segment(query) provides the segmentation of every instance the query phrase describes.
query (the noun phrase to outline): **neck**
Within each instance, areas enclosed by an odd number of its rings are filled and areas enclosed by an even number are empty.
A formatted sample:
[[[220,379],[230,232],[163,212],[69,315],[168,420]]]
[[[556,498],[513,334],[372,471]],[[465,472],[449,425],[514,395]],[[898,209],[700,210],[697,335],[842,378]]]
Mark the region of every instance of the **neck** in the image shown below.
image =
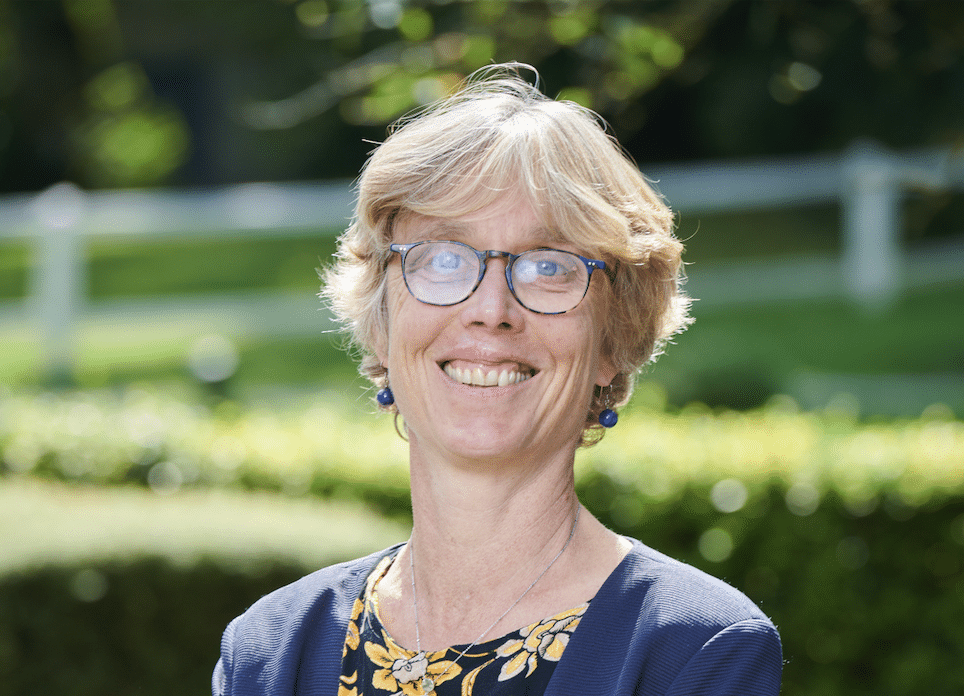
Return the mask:
[[[377,587],[382,619],[394,639],[412,649],[432,650],[484,641],[574,607],[591,598],[630,548],[629,542],[612,533],[584,509],[576,520],[578,505],[574,490],[573,462],[575,446],[551,456],[535,456],[481,461],[451,460],[420,447],[416,436],[410,431],[411,484],[414,522],[413,543],[403,548]],[[420,639],[416,634],[412,574],[417,590]]]
[[[576,525],[578,505],[574,490],[572,458],[539,462],[488,462],[477,466],[453,465],[427,457],[414,445],[411,452],[411,477],[415,542],[391,570],[399,572],[399,580],[408,584],[410,563],[414,565],[423,647],[468,643],[497,635],[501,625],[492,626],[492,634],[479,638],[479,632],[513,607],[515,599],[537,600],[567,563],[572,549],[567,549],[533,588],[527,591],[565,547],[571,534],[578,536]]]
[[[490,634],[506,616],[510,614],[526,597],[566,551],[575,535],[581,508],[577,506],[569,534],[563,546],[553,557],[548,564],[516,599],[485,629],[477,636],[469,646],[462,651],[460,657]],[[414,567],[414,535],[409,542],[409,565],[415,622],[417,648],[421,652],[421,646],[417,591]]]
[[[563,537],[567,534],[575,513],[576,501],[573,470],[574,453],[547,460],[504,460],[453,464],[442,458],[428,455],[419,448],[413,438],[410,455],[414,533],[419,539],[419,559],[431,563],[436,572],[450,569],[457,571],[477,558],[488,565],[505,556],[514,564],[542,549],[564,530]]]

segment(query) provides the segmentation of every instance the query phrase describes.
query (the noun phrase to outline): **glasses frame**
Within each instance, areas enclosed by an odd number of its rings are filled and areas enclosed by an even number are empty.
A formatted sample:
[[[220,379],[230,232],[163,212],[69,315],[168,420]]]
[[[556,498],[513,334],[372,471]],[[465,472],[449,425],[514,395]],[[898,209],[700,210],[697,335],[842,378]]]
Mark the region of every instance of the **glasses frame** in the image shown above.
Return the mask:
[[[453,306],[466,301],[473,295],[483,280],[487,267],[487,260],[494,258],[502,258],[507,260],[504,274],[511,294],[520,306],[533,313],[547,315],[557,315],[572,311],[581,303],[588,291],[594,270],[606,271],[606,263],[601,260],[587,258],[573,252],[547,247],[540,247],[528,250],[522,254],[513,254],[506,251],[492,250],[480,251],[465,243],[452,240],[425,240],[406,244],[391,243],[389,247],[391,251],[399,254],[401,258],[401,269],[404,281],[409,292],[417,301],[433,306]],[[586,287],[574,306],[566,310],[555,312],[542,312],[529,307],[517,296],[512,279],[512,270],[516,261],[524,254],[533,251],[551,251],[569,254],[577,258],[584,264],[587,271]],[[479,261],[479,273],[474,285],[464,298],[455,302],[441,304],[425,301],[416,296],[409,284],[406,272],[406,257],[411,250],[419,246],[433,243],[442,243],[458,245],[474,252]]]

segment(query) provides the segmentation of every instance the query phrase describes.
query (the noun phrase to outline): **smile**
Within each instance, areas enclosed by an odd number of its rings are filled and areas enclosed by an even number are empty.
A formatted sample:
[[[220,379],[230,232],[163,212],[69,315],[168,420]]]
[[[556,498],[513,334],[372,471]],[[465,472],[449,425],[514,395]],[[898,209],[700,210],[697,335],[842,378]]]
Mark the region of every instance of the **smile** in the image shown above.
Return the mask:
[[[520,367],[497,369],[491,369],[483,372],[483,366],[460,368],[447,362],[443,366],[445,373],[455,381],[465,385],[485,387],[506,386],[517,384],[526,381],[532,376],[533,372],[531,368]]]

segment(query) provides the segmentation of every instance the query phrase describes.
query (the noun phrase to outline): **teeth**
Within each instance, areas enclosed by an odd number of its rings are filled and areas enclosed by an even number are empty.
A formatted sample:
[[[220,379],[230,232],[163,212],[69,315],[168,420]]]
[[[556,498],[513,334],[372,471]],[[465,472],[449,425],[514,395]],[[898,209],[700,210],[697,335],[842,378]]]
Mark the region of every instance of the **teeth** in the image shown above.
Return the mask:
[[[478,386],[507,386],[523,382],[529,379],[530,375],[512,370],[506,370],[498,371],[494,369],[484,374],[481,367],[463,369],[446,363],[444,367],[445,372],[454,380],[462,384]]]

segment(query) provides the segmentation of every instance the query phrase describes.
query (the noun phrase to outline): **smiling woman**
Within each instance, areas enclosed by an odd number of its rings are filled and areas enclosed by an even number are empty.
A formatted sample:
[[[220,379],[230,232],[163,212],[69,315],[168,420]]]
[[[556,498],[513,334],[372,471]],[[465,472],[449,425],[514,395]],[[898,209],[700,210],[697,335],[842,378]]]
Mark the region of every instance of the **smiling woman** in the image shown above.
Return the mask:
[[[680,292],[681,244],[672,235],[672,214],[592,113],[570,102],[551,101],[518,75],[526,66],[512,64],[484,69],[452,96],[398,125],[368,161],[360,179],[356,215],[341,241],[323,293],[363,354],[360,370],[379,388],[378,403],[402,419],[408,442],[414,527],[408,542],[366,558],[320,571],[261,600],[227,628],[213,682],[215,694],[287,694],[493,696],[504,694],[776,694],[780,686],[780,640],[771,622],[742,593],[638,542],[612,533],[583,509],[575,495],[573,469],[576,448],[598,441],[631,395],[635,375],[687,322],[688,299]]]

